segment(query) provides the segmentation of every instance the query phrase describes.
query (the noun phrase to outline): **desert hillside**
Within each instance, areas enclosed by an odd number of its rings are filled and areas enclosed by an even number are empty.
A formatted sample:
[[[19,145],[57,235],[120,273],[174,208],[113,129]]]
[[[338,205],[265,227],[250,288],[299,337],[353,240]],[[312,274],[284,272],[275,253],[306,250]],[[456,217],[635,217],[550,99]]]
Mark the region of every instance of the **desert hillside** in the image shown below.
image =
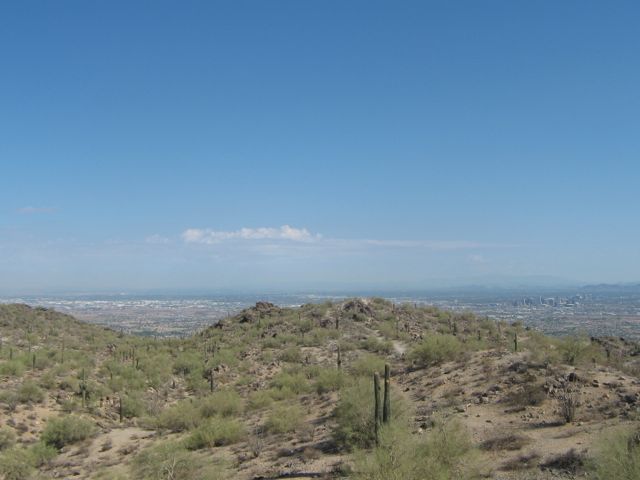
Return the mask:
[[[188,338],[159,339],[131,336],[78,321],[55,311],[23,305],[0,305],[0,476],[5,479],[74,478],[111,479],[241,479],[316,478],[395,479],[463,479],[640,478],[640,445],[638,425],[640,348],[634,343],[618,338],[550,338],[523,326],[408,304],[397,305],[375,298],[283,308],[262,302]],[[374,388],[374,376],[379,380],[378,396]]]

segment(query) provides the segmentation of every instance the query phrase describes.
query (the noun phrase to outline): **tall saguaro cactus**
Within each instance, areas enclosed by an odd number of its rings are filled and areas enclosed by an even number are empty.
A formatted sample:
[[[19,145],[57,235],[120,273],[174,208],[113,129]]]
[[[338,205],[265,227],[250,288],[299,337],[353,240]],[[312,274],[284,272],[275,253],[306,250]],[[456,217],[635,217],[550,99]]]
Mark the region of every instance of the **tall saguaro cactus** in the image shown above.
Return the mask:
[[[383,423],[389,423],[391,414],[390,401],[390,368],[389,364],[385,364],[384,377],[384,386],[383,409]]]
[[[86,408],[87,400],[87,390],[86,381],[85,370],[83,367],[82,372],[82,377],[81,375],[82,381],[80,387],[82,398],[82,402],[83,408]]]
[[[380,380],[379,375],[376,371],[374,374],[374,429],[375,442],[377,446],[379,443],[380,417]]]

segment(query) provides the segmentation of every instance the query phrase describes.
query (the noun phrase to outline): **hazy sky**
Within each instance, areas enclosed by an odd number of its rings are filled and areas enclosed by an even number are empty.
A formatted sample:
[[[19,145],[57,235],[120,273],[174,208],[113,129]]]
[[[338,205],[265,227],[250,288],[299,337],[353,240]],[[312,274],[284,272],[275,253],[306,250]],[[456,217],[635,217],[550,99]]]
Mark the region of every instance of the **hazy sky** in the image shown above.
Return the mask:
[[[640,180],[640,6],[637,2],[545,1],[286,1],[152,2],[23,1],[0,3],[0,291],[248,288],[262,290],[359,287],[418,287],[504,277],[551,276],[586,282],[640,280],[640,225],[638,219]]]

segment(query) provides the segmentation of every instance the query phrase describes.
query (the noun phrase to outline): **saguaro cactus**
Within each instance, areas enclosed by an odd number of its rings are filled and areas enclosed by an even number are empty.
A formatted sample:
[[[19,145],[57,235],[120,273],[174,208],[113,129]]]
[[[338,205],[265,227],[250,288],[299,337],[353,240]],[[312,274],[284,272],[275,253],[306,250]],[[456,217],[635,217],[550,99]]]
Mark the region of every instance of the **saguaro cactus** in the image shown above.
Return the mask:
[[[379,443],[380,417],[380,380],[379,375],[376,371],[374,374],[374,432],[375,442],[377,446]]]
[[[518,352],[518,336],[517,332],[518,331],[514,332],[514,351],[517,352]]]
[[[81,393],[82,397],[82,402],[83,408],[86,408],[86,398],[87,390],[85,373],[85,369],[83,367],[82,372],[82,382],[80,386]]]
[[[340,369],[341,369],[342,360],[341,357],[341,350],[339,345],[338,344],[337,351],[337,368]]]
[[[390,420],[391,411],[390,406],[390,368],[389,364],[385,364],[384,379],[384,386],[383,409],[383,423],[388,423]]]

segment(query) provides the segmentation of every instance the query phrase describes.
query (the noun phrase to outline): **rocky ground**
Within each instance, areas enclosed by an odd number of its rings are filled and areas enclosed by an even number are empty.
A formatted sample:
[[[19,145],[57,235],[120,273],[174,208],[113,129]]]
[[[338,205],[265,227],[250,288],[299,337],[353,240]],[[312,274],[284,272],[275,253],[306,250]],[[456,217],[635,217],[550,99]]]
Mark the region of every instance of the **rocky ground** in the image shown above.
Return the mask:
[[[347,341],[351,347],[340,352],[341,369],[349,370],[359,359],[374,354],[366,345],[367,339],[389,343],[374,355],[391,365],[392,386],[409,401],[412,433],[417,436],[428,435],[435,418],[458,418],[470,433],[486,477],[500,479],[582,478],[588,476],[588,464],[594,447],[605,432],[637,424],[637,408],[640,403],[640,382],[634,374],[633,345],[612,338],[606,342],[591,340],[589,348],[603,350],[597,357],[576,359],[569,364],[556,354],[563,346],[552,342],[542,345],[540,336],[519,326],[498,325],[498,332],[472,317],[452,319],[433,310],[403,308],[362,298],[320,308],[310,307],[285,311],[264,302],[200,334],[200,339],[215,338],[217,343],[229,338],[243,347],[237,350],[237,362],[232,366],[221,362],[215,368],[215,389],[233,388],[246,403],[254,392],[268,389],[280,373],[293,364],[337,368],[338,346]],[[228,466],[227,477],[241,480],[275,478],[336,478],[347,475],[352,455],[333,440],[334,413],[341,391],[318,392],[311,389],[279,402],[299,404],[304,417],[294,431],[274,434],[264,426],[271,407],[243,409],[240,418],[247,435],[232,444],[196,450],[193,455],[206,459],[213,455]],[[36,468],[34,478],[131,478],[130,462],[148,446],[171,439],[184,440],[190,432],[157,429],[145,414],[120,420],[117,394],[91,399],[92,407],[75,411],[93,421],[97,430],[85,440],[64,446],[57,455]],[[78,398],[76,390],[62,388],[59,377],[45,391],[42,401],[20,403],[0,409],[0,423],[14,431],[18,446],[28,446],[39,440],[49,419],[69,412],[68,399]],[[417,363],[410,353],[426,337],[436,331],[454,332],[456,337],[482,340],[453,359],[425,365]],[[196,397],[185,378],[174,371],[161,387],[143,387],[145,400],[162,396],[160,410]],[[104,366],[123,339],[111,334],[95,352],[92,370],[83,374],[106,385]],[[268,346],[277,338],[293,334],[307,336],[323,329],[330,333],[317,342],[296,341],[296,358],[287,361],[278,356],[283,347]],[[2,391],[16,391],[28,380],[40,385],[47,370],[27,369],[20,376],[2,375]],[[5,324],[1,332],[3,344],[18,343],[19,332]],[[250,328],[260,332],[248,339]]]

